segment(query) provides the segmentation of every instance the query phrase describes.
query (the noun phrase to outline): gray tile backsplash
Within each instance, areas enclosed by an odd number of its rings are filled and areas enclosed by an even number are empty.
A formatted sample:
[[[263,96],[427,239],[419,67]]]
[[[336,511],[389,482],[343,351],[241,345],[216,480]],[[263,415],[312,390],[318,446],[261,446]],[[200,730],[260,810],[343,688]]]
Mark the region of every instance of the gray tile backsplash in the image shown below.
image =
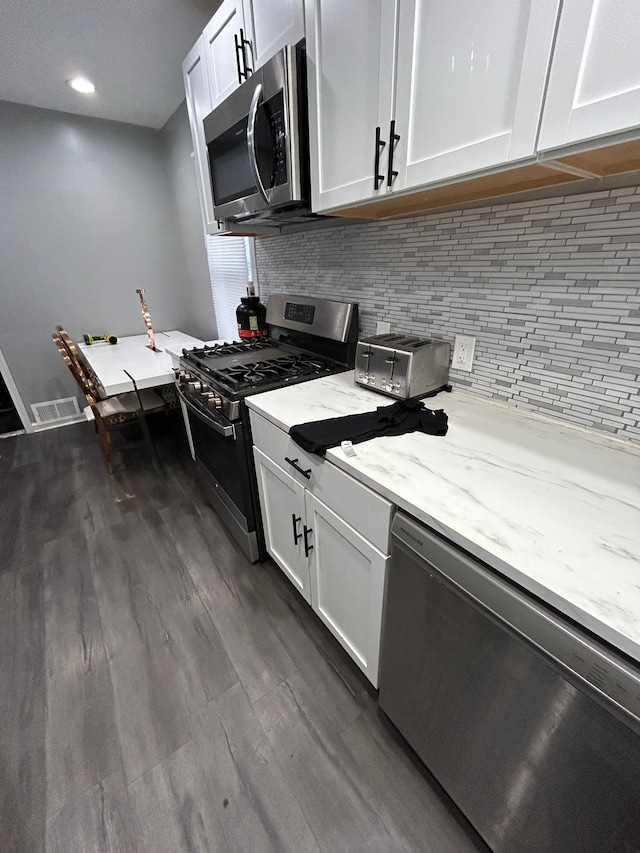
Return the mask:
[[[479,394],[628,439],[640,440],[640,186],[416,216],[400,220],[335,227],[315,232],[255,241],[261,295],[279,291],[358,301],[361,313],[361,336],[374,334],[377,320],[389,320],[392,330],[447,339],[453,344],[456,333],[477,337],[473,373],[451,370],[451,383]]]

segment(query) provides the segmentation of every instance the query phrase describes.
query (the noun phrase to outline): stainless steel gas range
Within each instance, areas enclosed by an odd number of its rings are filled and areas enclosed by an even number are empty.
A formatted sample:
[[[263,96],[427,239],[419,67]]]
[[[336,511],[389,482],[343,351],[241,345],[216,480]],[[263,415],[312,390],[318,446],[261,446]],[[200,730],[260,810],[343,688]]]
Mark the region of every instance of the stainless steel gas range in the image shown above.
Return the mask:
[[[253,460],[249,415],[244,400],[249,395],[353,369],[358,335],[358,304],[274,293],[268,300],[266,321],[269,329],[268,338],[251,339],[184,350],[176,376],[177,391],[182,402],[198,473],[210,502],[244,554],[253,562],[266,558]]]

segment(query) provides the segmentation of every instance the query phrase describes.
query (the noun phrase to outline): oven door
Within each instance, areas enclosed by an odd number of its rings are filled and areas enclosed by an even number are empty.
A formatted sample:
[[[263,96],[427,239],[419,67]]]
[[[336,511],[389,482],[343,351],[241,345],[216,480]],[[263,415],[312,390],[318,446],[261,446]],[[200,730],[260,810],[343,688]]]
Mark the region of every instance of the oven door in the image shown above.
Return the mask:
[[[306,119],[299,100],[304,97],[303,80],[303,51],[301,47],[287,46],[246,81],[209,115],[204,121],[214,204],[214,215],[219,219],[240,221],[264,217],[265,213],[283,206],[301,206],[309,201],[302,193],[301,155],[306,152]]]
[[[261,559],[260,537],[256,527],[255,490],[253,486],[253,472],[250,467],[248,443],[244,425],[241,420],[230,422],[218,413],[204,413],[178,389],[178,394],[183,404],[199,476],[208,498],[223,523],[243,552],[252,563]]]

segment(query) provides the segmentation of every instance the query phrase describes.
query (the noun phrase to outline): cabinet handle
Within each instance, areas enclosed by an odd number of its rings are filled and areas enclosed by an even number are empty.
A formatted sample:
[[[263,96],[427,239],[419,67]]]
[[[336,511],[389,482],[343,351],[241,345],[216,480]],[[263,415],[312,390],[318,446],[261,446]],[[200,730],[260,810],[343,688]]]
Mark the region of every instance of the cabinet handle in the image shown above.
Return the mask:
[[[234,37],[236,60],[238,79],[239,84],[243,83],[243,74],[246,78],[245,72],[241,68],[240,55],[241,50],[243,54],[243,63],[246,65],[244,62],[244,52],[242,44],[238,38],[238,34],[234,32]]]
[[[246,140],[249,154],[249,164],[258,189],[264,200],[268,205],[270,200],[260,174],[257,156],[257,144],[255,134],[258,110],[263,88],[262,83],[258,83],[255,89],[250,105]]]
[[[400,140],[400,135],[395,133],[395,119],[390,122],[390,148],[388,162],[387,185],[392,186],[394,179],[398,176],[398,171],[393,169],[393,165],[394,153],[397,142]]]
[[[302,520],[301,517],[297,517],[294,512],[292,515],[293,531],[294,543],[295,546],[299,540],[303,538],[302,533],[298,533],[297,524]]]
[[[241,69],[240,58],[240,54],[241,46],[239,42],[237,33],[234,33],[234,38],[236,61],[238,81],[240,85],[242,82],[242,75],[243,73]]]
[[[246,80],[247,78],[253,74],[253,69],[247,63],[245,49],[245,45],[249,46],[250,52],[252,47],[251,42],[244,37],[244,31],[241,27],[240,32],[240,42],[244,67],[244,76]],[[250,54],[251,58],[252,56],[251,52]]]
[[[290,465],[307,479],[311,479],[311,468],[306,470],[302,469],[298,464],[298,458],[292,459],[285,457],[285,461],[290,464]]]
[[[381,139],[381,130],[379,126],[376,129],[375,151],[374,174],[374,189],[377,191],[384,180],[384,175],[379,173],[380,165],[380,156],[382,151],[386,145],[385,141]]]
[[[303,530],[304,536],[304,541],[305,557],[308,557],[314,546],[309,544],[308,537],[313,531],[304,524]]]

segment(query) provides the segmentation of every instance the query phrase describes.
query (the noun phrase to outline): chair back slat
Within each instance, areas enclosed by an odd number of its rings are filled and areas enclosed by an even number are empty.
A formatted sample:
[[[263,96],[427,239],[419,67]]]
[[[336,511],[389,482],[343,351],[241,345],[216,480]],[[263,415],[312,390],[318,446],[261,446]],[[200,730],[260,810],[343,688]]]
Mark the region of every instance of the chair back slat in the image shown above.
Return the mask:
[[[94,387],[84,372],[78,365],[78,363],[71,358],[68,350],[61,337],[58,333],[53,333],[52,337],[60,355],[69,369],[90,405],[94,405],[97,401],[97,397],[94,391]]]
[[[89,387],[89,392],[96,401],[101,399],[101,395],[96,386],[93,380],[85,368],[80,352],[71,338],[61,325],[57,325],[56,328],[58,337],[68,356],[75,368],[74,374],[80,374],[82,378],[81,387],[85,385]]]

